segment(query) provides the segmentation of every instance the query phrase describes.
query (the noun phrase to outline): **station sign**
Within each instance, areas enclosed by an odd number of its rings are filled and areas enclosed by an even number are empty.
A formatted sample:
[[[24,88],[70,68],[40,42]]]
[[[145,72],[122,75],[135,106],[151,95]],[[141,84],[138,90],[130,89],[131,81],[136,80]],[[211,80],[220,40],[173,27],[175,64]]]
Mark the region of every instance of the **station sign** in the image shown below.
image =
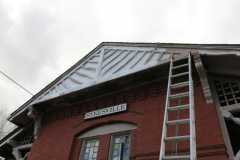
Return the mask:
[[[123,104],[117,105],[106,108],[104,108],[102,109],[89,112],[88,111],[85,115],[85,120],[94,118],[107,115],[114,114],[120,112],[122,112],[127,110],[127,104],[125,103]]]

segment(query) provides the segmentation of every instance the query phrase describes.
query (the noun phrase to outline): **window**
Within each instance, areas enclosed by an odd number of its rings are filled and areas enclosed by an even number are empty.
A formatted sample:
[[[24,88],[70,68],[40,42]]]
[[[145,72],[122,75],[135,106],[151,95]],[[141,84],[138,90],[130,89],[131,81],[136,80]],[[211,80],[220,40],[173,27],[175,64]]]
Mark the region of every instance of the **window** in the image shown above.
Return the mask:
[[[108,124],[100,125],[85,132],[79,135],[78,135],[77,139],[83,139],[83,143],[81,149],[79,160],[95,160],[101,158],[98,153],[99,146],[101,149],[99,137],[106,134],[111,135],[111,142],[109,141],[101,141],[101,143],[109,144],[107,145],[103,145],[101,150],[105,150],[103,151],[108,153],[108,160],[129,160],[130,151],[131,135],[131,131],[137,129],[137,125],[129,123],[110,123],[112,124]],[[107,146],[110,144],[110,145],[109,149]]]
[[[90,140],[86,140],[84,141],[84,145],[81,156],[82,158],[79,159],[81,160],[96,160],[97,158],[98,149],[99,145],[99,139],[92,139]]]
[[[130,134],[121,134],[123,135],[119,135],[113,136],[112,140],[111,151],[111,160],[129,160],[130,148]]]
[[[210,79],[211,87],[217,109],[218,116],[220,123],[221,128],[229,157],[229,159],[233,159],[240,154],[240,137],[238,136],[240,133],[240,128],[234,120],[239,119],[240,117],[240,83],[239,79],[235,77],[225,76],[220,76],[216,75],[214,76],[210,76]]]
[[[214,81],[217,93],[219,100],[221,106],[226,106],[235,104],[240,103],[240,83],[227,82],[227,81],[220,80],[216,80]]]

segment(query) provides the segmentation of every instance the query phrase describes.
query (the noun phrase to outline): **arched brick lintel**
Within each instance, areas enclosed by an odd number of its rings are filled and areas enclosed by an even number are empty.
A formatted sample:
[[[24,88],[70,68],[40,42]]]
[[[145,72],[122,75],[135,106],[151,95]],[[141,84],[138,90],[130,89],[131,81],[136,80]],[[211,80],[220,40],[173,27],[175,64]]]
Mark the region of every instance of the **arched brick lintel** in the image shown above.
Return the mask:
[[[75,136],[73,137],[77,137],[85,132],[86,132],[92,129],[103,125],[117,123],[128,123],[138,125],[139,122],[142,115],[142,113],[134,112],[128,111],[130,112],[126,112],[126,113],[109,116],[108,116],[101,118],[94,119],[81,122],[81,124],[76,127],[75,130]]]
[[[121,114],[113,115],[95,119],[90,120],[81,122],[81,123],[74,128],[75,130],[75,135],[73,140],[73,144],[71,148],[71,151],[69,157],[70,160],[76,159],[79,157],[80,151],[79,153],[82,143],[82,139],[77,139],[78,136],[97,127],[109,124],[113,124],[124,123],[138,125],[142,116],[142,113],[128,111],[128,112],[123,113]]]

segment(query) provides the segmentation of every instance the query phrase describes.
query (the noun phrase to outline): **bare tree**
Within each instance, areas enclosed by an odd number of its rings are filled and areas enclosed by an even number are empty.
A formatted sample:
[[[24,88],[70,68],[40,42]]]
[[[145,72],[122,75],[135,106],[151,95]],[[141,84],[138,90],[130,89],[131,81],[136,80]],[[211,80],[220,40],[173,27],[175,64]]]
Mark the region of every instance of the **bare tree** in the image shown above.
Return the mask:
[[[0,139],[1,139],[9,133],[15,128],[15,125],[8,121],[7,120],[8,115],[6,111],[4,110],[0,110]]]
[[[16,126],[7,120],[8,115],[9,116],[6,111],[7,110],[0,110],[0,140],[8,134],[13,130],[17,127]],[[0,160],[4,160],[4,158],[0,156]]]

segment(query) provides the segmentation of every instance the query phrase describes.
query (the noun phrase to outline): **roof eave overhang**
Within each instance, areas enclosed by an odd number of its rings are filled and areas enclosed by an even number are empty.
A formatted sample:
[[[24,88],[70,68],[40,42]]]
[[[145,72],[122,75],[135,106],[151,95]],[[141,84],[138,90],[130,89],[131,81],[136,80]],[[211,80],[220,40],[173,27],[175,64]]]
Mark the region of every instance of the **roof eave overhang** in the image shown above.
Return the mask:
[[[193,53],[193,55],[195,66],[199,75],[202,86],[202,87],[206,101],[206,103],[210,104],[213,103],[213,99],[210,88],[209,83],[209,79],[208,81],[209,74],[212,75],[225,75],[235,77],[240,77],[240,72],[238,68],[240,68],[240,58],[240,54],[224,54],[218,55],[206,54],[195,52],[197,53]],[[206,59],[208,59],[211,58],[211,60],[206,62]],[[228,59],[223,58],[225,57],[228,57]],[[216,67],[216,63],[220,63],[217,65]],[[217,62],[220,61],[222,62]]]
[[[58,77],[52,82],[39,92],[35,95],[29,100],[16,110],[8,117],[8,120],[14,123],[14,121],[13,121],[15,117],[22,113],[30,106],[31,106],[32,102],[47,90],[53,86],[55,82],[61,79],[70,71],[73,69],[71,68],[73,68],[86,59],[91,55],[91,53],[97,50],[103,46],[104,44],[105,43],[101,43],[100,45],[95,48],[88,54],[78,62],[71,67],[65,72]]]
[[[11,143],[14,142],[16,138],[18,138],[22,136],[23,134],[24,136],[24,132],[28,131],[30,127],[31,127],[35,124],[32,123],[30,123],[24,127],[18,127],[11,132],[0,140],[0,156],[4,157],[12,153],[12,148],[15,147],[16,144]]]
[[[163,43],[135,43],[115,42],[103,42],[95,48],[88,54],[78,62],[61,75],[57,78],[51,83],[45,87],[45,88],[35,95],[28,101],[20,107],[9,116],[8,120],[15,124],[20,125],[22,125],[15,121],[16,117],[20,116],[24,113],[25,114],[28,109],[28,107],[32,105],[33,101],[43,93],[54,85],[55,82],[59,80],[67,74],[76,66],[86,59],[94,52],[100,48],[106,45],[111,46],[126,46],[145,47],[165,48],[182,48],[187,49],[185,48],[196,50],[200,49],[203,50],[228,50],[240,51],[240,45],[236,44],[183,44]],[[202,64],[198,62],[197,63],[197,67],[202,66]],[[212,99],[209,99],[208,102],[211,103]],[[203,75],[201,79],[204,79],[204,74],[200,74]],[[203,67],[200,67],[201,69],[202,71]]]
[[[166,59],[164,62],[157,66],[151,67],[152,68],[147,68],[143,70],[129,74],[115,79],[107,81],[84,88],[83,89],[72,92],[67,93],[63,95],[53,98],[45,100],[46,101],[41,101],[37,103],[32,104],[34,97],[32,98],[33,100],[32,101],[25,104],[24,109],[23,108],[21,113],[20,111],[17,115],[9,117],[9,120],[15,124],[22,126],[25,126],[21,124],[19,124],[17,119],[28,119],[28,122],[26,122],[26,124],[32,121],[31,119],[27,117],[26,110],[28,113],[28,108],[33,106],[37,108],[40,106],[50,106],[52,105],[48,105],[57,101],[62,101],[62,99],[70,99],[67,97],[70,97],[78,94],[78,95],[82,93],[88,93],[92,91],[96,92],[99,89],[97,88],[102,88],[108,85],[118,84],[123,81],[126,83],[131,83],[129,82],[131,78],[138,79],[138,83],[133,85],[141,85],[152,82],[167,77],[167,73],[160,72],[158,73],[163,75],[164,76],[159,76],[159,79],[157,78],[158,79],[155,78],[150,81],[150,80],[147,82],[141,82],[139,78],[137,77],[141,77],[143,75],[150,74],[149,76],[145,76],[145,77],[149,77],[153,71],[162,67],[168,68],[169,67],[168,63],[170,62],[170,59]],[[127,85],[126,84],[123,88],[121,85],[115,85],[118,87],[118,91],[126,89]],[[106,93],[104,93],[106,90],[103,91],[101,95],[102,96],[110,93],[114,91],[110,91]],[[39,108],[42,112],[44,110],[41,108]],[[84,99],[84,101],[88,100],[90,99]],[[93,97],[91,98],[95,98],[97,97]],[[50,110],[46,110],[44,111],[48,111]],[[168,71],[168,69],[165,70]],[[144,80],[145,79],[141,80],[144,81]]]

